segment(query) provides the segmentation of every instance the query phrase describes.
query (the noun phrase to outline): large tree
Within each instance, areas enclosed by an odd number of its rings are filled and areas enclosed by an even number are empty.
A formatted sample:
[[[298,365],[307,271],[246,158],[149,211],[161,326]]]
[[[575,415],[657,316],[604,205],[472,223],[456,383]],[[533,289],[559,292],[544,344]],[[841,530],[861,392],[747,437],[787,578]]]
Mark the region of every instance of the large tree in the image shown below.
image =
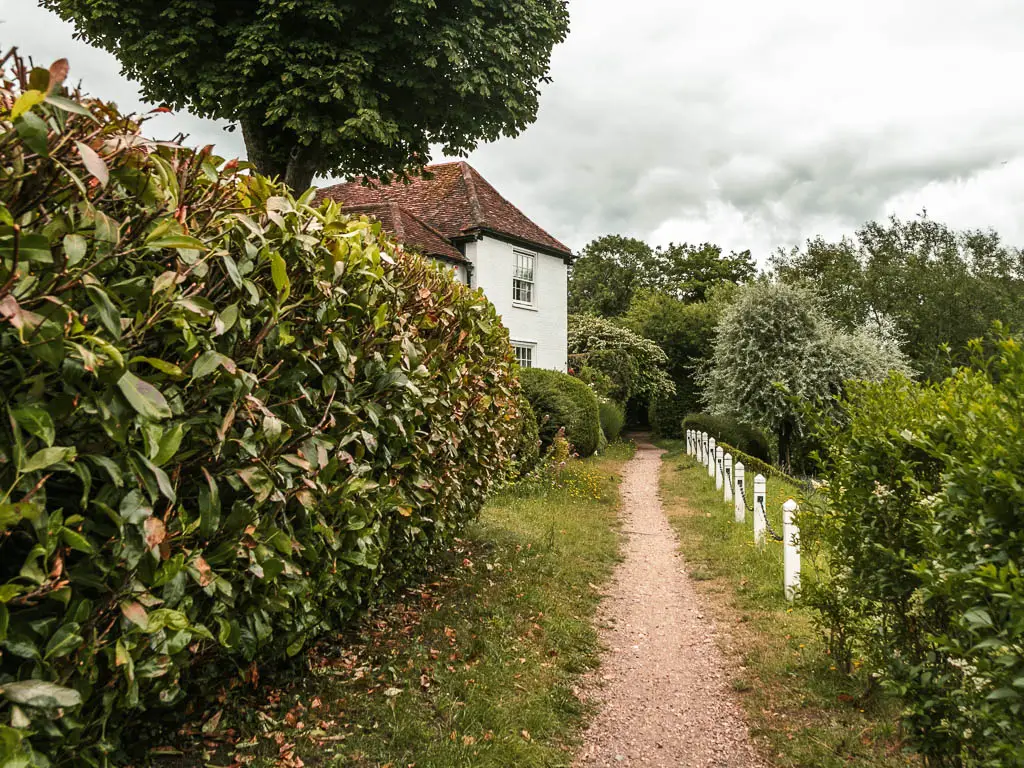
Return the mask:
[[[739,289],[735,301],[723,312],[715,333],[713,354],[699,377],[704,401],[711,413],[735,416],[776,436],[780,463],[790,468],[796,458],[791,450],[805,432],[805,412],[808,407],[827,414],[849,380],[882,380],[892,371],[907,374],[912,373],[892,326],[886,322],[866,324],[851,331],[832,323],[813,292],[804,287],[762,280]]]
[[[667,246],[654,248],[641,240],[615,235],[607,235],[589,243],[573,266],[569,284],[569,311],[612,317],[620,316],[626,313],[635,294],[641,290],[653,291],[681,301],[703,301],[710,290],[722,284],[742,284],[754,276],[756,267],[749,251],[723,253],[720,246],[708,243],[697,245],[671,243]]]
[[[866,323],[893,322],[915,368],[928,378],[939,380],[948,375],[951,365],[967,363],[967,341],[987,334],[997,319],[1018,327],[1024,325],[1024,258],[1019,250],[1006,247],[994,231],[956,231],[923,215],[907,221],[896,219],[865,224],[854,238],[831,243],[819,238],[809,241],[804,249],[775,255],[771,261],[775,275],[784,282],[811,286],[828,306],[830,318],[850,329]]]
[[[77,26],[77,36],[116,55],[126,75],[140,82],[145,99],[204,116],[240,123],[250,161],[264,174],[280,177],[295,190],[307,189],[316,174],[381,176],[418,170],[429,157],[430,144],[441,144],[447,154],[464,154],[481,142],[518,134],[536,118],[540,83],[546,82],[552,48],[568,34],[567,0],[146,0],[40,0],[43,5]]]

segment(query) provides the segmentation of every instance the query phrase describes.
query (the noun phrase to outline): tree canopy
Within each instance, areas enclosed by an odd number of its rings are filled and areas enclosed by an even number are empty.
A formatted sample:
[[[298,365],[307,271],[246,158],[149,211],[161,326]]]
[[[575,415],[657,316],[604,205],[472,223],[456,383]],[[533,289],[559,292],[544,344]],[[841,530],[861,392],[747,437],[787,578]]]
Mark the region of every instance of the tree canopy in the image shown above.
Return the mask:
[[[710,290],[721,284],[743,284],[757,272],[750,251],[723,253],[720,246],[708,243],[697,245],[671,243],[667,246],[654,248],[641,240],[615,235],[608,235],[597,239],[586,246],[572,269],[569,286],[570,311],[616,317],[626,313],[635,294],[641,290],[655,291],[680,301],[703,301]]]
[[[623,404],[635,396],[646,398],[674,394],[674,385],[664,369],[668,361],[663,350],[655,343],[607,319],[591,315],[570,315],[568,326],[568,346],[570,365],[581,374],[581,378],[588,378],[584,369],[591,369],[599,373],[606,384],[607,392],[602,393]]]
[[[42,4],[76,26],[79,37],[116,55],[125,75],[140,82],[145,99],[204,116],[240,122],[249,158],[261,173],[282,178],[296,191],[307,188],[316,174],[385,176],[419,169],[428,160],[430,144],[441,144],[447,154],[465,154],[482,141],[517,135],[536,118],[540,83],[546,82],[552,48],[568,34],[567,0],[448,0],[438,3],[421,0],[257,0],[248,3],[237,0],[41,0]]]
[[[712,357],[700,376],[705,404],[712,413],[737,416],[741,420],[776,434],[781,464],[791,466],[791,445],[804,431],[803,407],[808,404],[820,411],[828,411],[848,380],[882,380],[891,371],[912,373],[890,324],[870,323],[848,332],[826,318],[815,296],[808,288],[763,280],[738,290],[735,302],[724,311],[717,329]]]
[[[994,231],[959,231],[923,216],[905,222],[894,217],[886,222],[869,222],[854,237],[831,243],[819,238],[808,241],[804,249],[775,255],[771,262],[775,275],[784,282],[809,285],[828,304],[830,317],[849,330],[865,323],[893,322],[916,369],[929,379],[943,379],[952,365],[966,363],[967,341],[987,335],[996,319],[1019,327],[1024,321],[1024,258],[1019,250],[1006,247]]]

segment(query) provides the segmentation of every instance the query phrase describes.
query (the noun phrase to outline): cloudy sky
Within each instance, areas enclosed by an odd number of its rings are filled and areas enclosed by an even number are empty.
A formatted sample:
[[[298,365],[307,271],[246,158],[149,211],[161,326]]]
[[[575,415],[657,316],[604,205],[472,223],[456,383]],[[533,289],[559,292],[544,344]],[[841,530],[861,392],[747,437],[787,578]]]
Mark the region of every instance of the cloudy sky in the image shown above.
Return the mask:
[[[557,49],[537,122],[524,135],[479,148],[469,159],[479,171],[532,218],[575,249],[603,233],[633,234],[653,243],[711,241],[730,249],[750,248],[761,261],[776,247],[789,247],[812,235],[842,236],[866,220],[894,213],[908,217],[923,210],[958,227],[993,227],[1011,243],[1024,246],[1024,100],[1017,77],[1024,68],[1024,3],[1016,0],[859,0],[842,4],[809,0],[631,0],[571,0],[572,30],[568,41]],[[17,44],[41,64],[66,55],[88,91],[117,100],[122,107],[142,109],[134,85],[120,77],[113,57],[72,40],[72,29],[30,0],[0,0],[0,45]],[[197,143],[217,143],[220,154],[243,154],[240,136],[188,115],[163,116],[151,132],[162,137],[183,130]]]

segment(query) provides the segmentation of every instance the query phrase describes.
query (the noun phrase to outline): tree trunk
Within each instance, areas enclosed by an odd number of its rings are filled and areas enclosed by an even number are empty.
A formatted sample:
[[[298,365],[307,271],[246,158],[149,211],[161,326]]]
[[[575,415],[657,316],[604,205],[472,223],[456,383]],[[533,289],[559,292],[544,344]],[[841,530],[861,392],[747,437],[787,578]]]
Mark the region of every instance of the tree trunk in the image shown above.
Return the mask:
[[[778,443],[779,463],[785,472],[791,473],[791,451],[793,432],[793,424],[787,419],[780,423],[778,431]]]
[[[311,186],[317,168],[315,160],[316,154],[314,148],[294,146],[290,154],[284,179],[286,185],[298,196]]]
[[[288,131],[278,132],[264,125],[258,119],[244,118],[240,122],[249,161],[255,166],[258,173],[285,183],[296,196],[306,191],[311,185],[317,169],[317,151],[315,147],[298,145],[295,135]]]
[[[288,170],[288,153],[275,147],[274,137],[258,119],[243,118],[240,122],[248,159],[255,167],[257,172],[262,175],[284,181]]]

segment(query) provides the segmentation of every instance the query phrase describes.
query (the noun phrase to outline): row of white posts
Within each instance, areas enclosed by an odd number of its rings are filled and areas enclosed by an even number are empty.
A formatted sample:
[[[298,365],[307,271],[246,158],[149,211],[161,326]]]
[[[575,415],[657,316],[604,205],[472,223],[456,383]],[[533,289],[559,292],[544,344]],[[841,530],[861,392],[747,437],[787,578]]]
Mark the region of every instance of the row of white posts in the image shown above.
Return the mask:
[[[686,452],[707,468],[709,477],[713,478],[717,489],[723,491],[724,501],[733,505],[735,523],[745,523],[747,511],[745,477],[745,468],[742,462],[736,461],[734,466],[732,455],[724,451],[708,433],[695,430],[686,430]],[[786,598],[792,600],[800,586],[800,568],[799,531],[793,520],[798,507],[796,500],[790,499],[783,503],[784,587]],[[767,480],[762,474],[756,474],[753,484],[753,520],[754,542],[762,548],[767,540],[766,500],[767,496]]]

